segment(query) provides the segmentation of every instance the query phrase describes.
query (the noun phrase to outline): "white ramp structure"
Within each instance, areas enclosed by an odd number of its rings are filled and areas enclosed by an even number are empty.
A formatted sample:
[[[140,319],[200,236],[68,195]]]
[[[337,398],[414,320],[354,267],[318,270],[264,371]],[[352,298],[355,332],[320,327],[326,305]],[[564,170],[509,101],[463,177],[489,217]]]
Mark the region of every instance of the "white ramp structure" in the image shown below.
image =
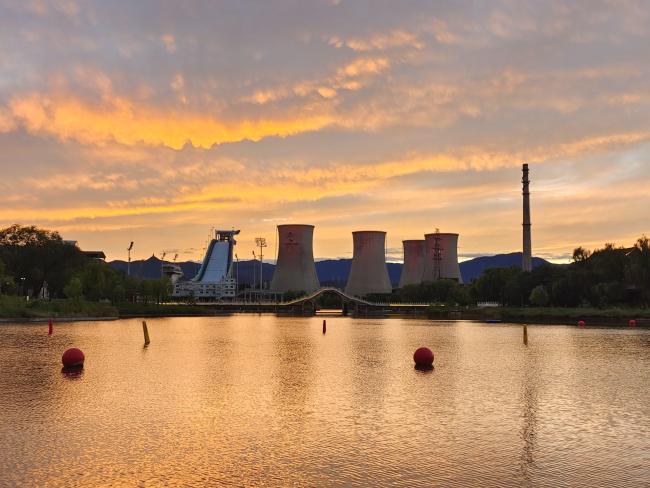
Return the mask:
[[[235,297],[237,292],[237,281],[232,276],[233,250],[236,243],[234,236],[239,234],[240,230],[216,230],[214,236],[209,245],[198,273],[191,281],[177,282],[174,287],[174,296],[181,297],[191,296],[198,299],[211,300]]]
[[[458,242],[459,234],[455,233],[442,233],[437,232],[425,235],[425,253],[424,272],[422,281],[435,281],[441,279],[453,279],[461,283],[463,282],[458,261]]]
[[[403,243],[404,261],[400,278],[399,287],[401,288],[406,285],[421,284],[424,272],[425,254],[425,240],[419,239],[421,240],[404,240]]]
[[[270,287],[272,291],[283,293],[290,291],[311,293],[320,287],[319,281],[316,272],[313,253],[313,238],[314,226],[298,224],[277,225],[279,238],[278,244],[278,254],[276,266]]]
[[[393,292],[385,260],[385,248],[386,232],[380,231],[358,231],[353,233],[353,257],[350,272],[345,290],[346,294],[357,296],[365,296],[369,294],[385,294]]]

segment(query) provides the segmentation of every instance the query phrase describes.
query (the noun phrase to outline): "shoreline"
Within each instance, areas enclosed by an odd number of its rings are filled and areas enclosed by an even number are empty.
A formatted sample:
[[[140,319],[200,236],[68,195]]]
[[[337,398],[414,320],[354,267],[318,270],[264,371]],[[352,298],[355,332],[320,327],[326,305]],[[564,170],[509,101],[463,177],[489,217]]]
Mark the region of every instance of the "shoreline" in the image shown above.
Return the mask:
[[[516,313],[509,313],[507,309],[500,309],[500,313],[478,313],[474,310],[470,311],[451,311],[431,313],[425,311],[418,313],[388,313],[380,315],[347,315],[351,318],[365,318],[424,319],[449,322],[460,321],[497,325],[502,324],[553,325],[561,325],[578,326],[577,321],[584,320],[587,326],[597,326],[621,328],[634,328],[629,326],[629,320],[636,319],[636,328],[650,328],[650,318],[644,317],[637,318],[632,314],[615,317],[607,314],[599,315],[584,314],[577,317],[573,314],[560,315],[555,313],[522,315]],[[134,319],[146,319],[174,317],[213,317],[252,314],[260,315],[264,314],[291,317],[344,317],[333,309],[313,315],[298,315],[284,314],[271,310],[204,310],[194,313],[183,312],[171,313],[160,310],[137,313],[126,313],[115,316],[106,316],[26,317],[0,317],[0,324],[23,323],[48,323],[50,319],[56,322],[88,322],[111,321]],[[571,309],[575,312],[581,309]]]

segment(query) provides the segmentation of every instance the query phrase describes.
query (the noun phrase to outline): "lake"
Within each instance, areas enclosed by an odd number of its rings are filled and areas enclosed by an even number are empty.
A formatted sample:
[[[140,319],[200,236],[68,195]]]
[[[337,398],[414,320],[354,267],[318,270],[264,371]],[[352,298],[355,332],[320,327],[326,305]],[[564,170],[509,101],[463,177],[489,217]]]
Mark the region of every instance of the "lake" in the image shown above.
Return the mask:
[[[147,319],[152,344],[144,349],[141,320],[55,323],[53,336],[47,336],[47,324],[0,324],[0,486],[484,486],[650,486],[650,329],[528,326],[529,346],[523,346],[521,325],[403,319],[327,317],[327,334],[321,332],[322,317],[278,317],[271,315],[235,315],[222,317]],[[67,347],[79,347],[86,355],[85,369],[75,376],[61,372],[60,357]],[[434,371],[424,372],[413,369],[412,354],[420,346],[429,346],[436,355]]]

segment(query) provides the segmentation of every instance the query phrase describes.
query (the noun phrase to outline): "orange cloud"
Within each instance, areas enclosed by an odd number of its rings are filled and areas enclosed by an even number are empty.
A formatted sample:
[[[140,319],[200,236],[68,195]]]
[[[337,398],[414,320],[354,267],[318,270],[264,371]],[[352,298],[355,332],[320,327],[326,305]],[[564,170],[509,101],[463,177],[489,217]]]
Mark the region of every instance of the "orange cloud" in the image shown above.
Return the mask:
[[[329,39],[329,44],[339,48],[345,46],[355,51],[385,50],[390,48],[401,47],[410,47],[418,49],[422,49],[425,45],[413,34],[403,30],[394,30],[387,34],[377,34],[367,38],[352,38],[344,41],[338,37],[333,37]]]
[[[124,98],[114,97],[109,104],[96,106],[70,96],[54,97],[33,94],[25,97],[17,97],[11,100],[9,107],[14,116],[31,132],[52,134],[64,140],[73,139],[86,144],[103,144],[113,141],[127,145],[142,143],[150,145],[164,145],[174,149],[180,149],[188,143],[196,147],[208,148],[216,144],[246,140],[256,141],[269,136],[285,137],[294,134],[321,129],[333,123],[334,119],[328,112],[306,110],[302,113],[281,117],[252,120],[219,120],[206,114],[173,110],[165,111],[161,109],[147,106],[140,106]]]

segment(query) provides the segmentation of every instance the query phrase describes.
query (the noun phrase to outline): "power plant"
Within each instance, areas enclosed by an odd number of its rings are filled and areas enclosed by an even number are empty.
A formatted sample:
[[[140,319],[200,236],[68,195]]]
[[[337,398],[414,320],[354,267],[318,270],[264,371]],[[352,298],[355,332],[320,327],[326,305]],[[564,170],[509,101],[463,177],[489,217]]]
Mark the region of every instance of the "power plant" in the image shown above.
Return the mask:
[[[425,235],[425,248],[424,271],[422,281],[435,281],[441,279],[453,279],[461,283],[463,282],[458,261],[458,240],[459,234],[455,233],[445,233],[436,232]]]
[[[310,293],[320,287],[315,267],[313,251],[313,225],[288,224],[277,226],[279,239],[277,263],[270,287],[272,291],[284,293],[290,291]]]
[[[380,231],[358,231],[353,233],[353,255],[351,267],[345,291],[348,295],[363,296],[370,294],[385,294],[393,292],[385,260],[385,246],[386,232]]]
[[[191,281],[178,281],[182,274],[179,266],[166,264],[162,267],[163,274],[169,277],[174,287],[173,296],[211,299],[234,298],[237,294],[237,282],[232,276],[234,237],[239,231],[217,231],[209,246],[198,274]],[[320,285],[315,266],[313,250],[314,225],[286,224],[277,226],[278,234],[278,252],[276,265],[270,288],[274,293],[301,292],[309,294],[319,289]],[[458,233],[442,233],[437,230],[421,239],[403,240],[404,261],[398,287],[446,279],[463,283],[458,260]],[[393,292],[386,263],[386,231],[357,231],[353,234],[353,257],[345,290],[346,294],[361,297],[371,294],[387,294]],[[522,270],[532,271],[532,256],[529,164],[522,164],[523,228],[523,247]],[[259,238],[255,241],[260,247],[260,269],[262,262],[262,249],[265,245],[265,239]]]
[[[523,271],[529,272],[532,271],[532,250],[531,227],[530,204],[530,195],[529,186],[530,182],[529,177],[529,171],[528,164],[523,164],[522,169],[523,176],[522,177],[523,211],[523,246],[522,267]]]
[[[403,240],[403,246],[404,260],[399,283],[399,289],[406,285],[421,284],[424,272],[425,252],[425,240]]]

